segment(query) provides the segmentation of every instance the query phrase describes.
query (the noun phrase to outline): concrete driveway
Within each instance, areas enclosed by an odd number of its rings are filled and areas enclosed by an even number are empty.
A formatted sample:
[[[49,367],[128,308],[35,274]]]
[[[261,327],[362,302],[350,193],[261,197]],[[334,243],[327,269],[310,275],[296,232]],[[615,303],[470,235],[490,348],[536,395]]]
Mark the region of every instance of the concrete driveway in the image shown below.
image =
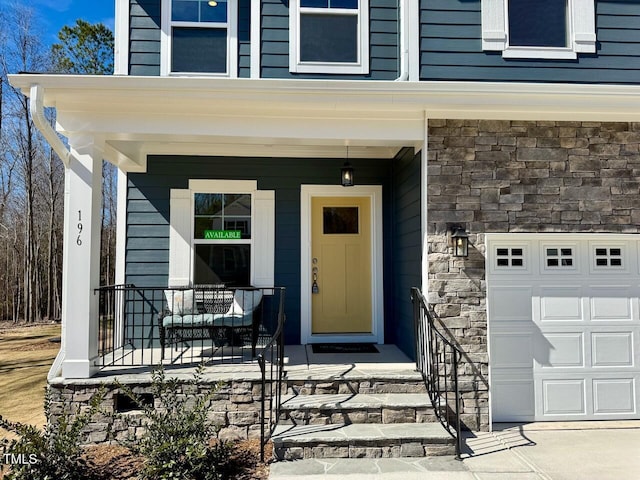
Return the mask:
[[[464,455],[463,465],[480,480],[522,479],[583,480],[615,480],[640,479],[640,422],[634,421],[619,422],[586,422],[538,423],[513,425],[496,424],[492,433],[470,433],[467,438],[467,450]]]
[[[462,461],[446,457],[387,459],[314,459],[290,462],[279,462],[272,465],[270,479],[275,480],[293,480],[303,478],[307,480],[547,480],[640,480],[640,421],[619,422],[581,422],[520,424],[516,425],[496,424],[493,432],[467,433],[465,450]]]

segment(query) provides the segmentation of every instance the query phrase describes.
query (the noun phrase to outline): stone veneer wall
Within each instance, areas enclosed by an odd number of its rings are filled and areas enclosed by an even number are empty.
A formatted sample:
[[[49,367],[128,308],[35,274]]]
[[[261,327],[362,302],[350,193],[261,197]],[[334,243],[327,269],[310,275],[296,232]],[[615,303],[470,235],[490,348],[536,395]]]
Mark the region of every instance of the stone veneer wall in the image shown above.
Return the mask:
[[[485,255],[485,233],[527,232],[542,233],[640,233],[640,123],[560,122],[461,120],[429,120],[428,173],[429,299],[446,329],[454,336],[464,351],[462,385],[464,404],[463,422],[472,429],[487,429],[489,420]],[[450,224],[462,224],[470,235],[469,257],[455,259],[450,253],[446,234]]]
[[[122,420],[110,416],[114,411],[114,399],[119,390],[108,380],[101,382],[97,379],[57,381],[48,386],[51,397],[51,421],[64,412],[73,413],[87,409],[90,399],[104,384],[106,395],[102,405],[102,413],[96,415],[84,432],[83,444],[117,443],[127,439],[130,434],[140,435],[144,429],[141,414],[134,411],[121,414],[131,419],[134,426],[129,426]],[[219,382],[219,387],[212,399],[209,408],[209,419],[221,427],[217,437],[223,440],[232,441],[253,438],[260,438],[260,402],[261,384],[260,380],[231,380]],[[151,393],[150,380],[149,375],[128,375],[120,378],[120,382],[128,384],[137,394]],[[187,396],[191,395],[195,403],[195,394],[206,392],[215,385],[215,381],[206,380],[196,386],[186,383],[180,386],[181,394]],[[174,376],[167,374],[167,378]]]

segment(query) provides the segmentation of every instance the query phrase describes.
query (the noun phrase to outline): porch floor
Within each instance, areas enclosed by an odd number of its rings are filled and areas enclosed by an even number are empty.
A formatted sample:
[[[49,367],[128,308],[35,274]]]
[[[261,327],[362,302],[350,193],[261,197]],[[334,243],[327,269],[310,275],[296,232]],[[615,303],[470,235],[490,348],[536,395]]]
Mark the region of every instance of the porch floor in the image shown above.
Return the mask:
[[[313,353],[311,345],[285,345],[285,370],[289,380],[317,380],[341,377],[346,378],[362,378],[378,376],[389,376],[405,378],[409,380],[420,379],[420,375],[415,369],[415,364],[395,344],[376,345],[379,353],[359,353],[321,354]],[[198,352],[206,364],[204,375],[205,379],[217,380],[240,379],[252,380],[260,377],[260,370],[257,360],[251,359],[250,350],[239,347],[234,349],[226,347],[225,357]],[[55,379],[54,382],[79,384],[84,383],[93,383],[92,380],[105,381],[116,378],[123,383],[140,381],[140,375],[150,375],[153,366],[109,366],[101,369],[99,373],[90,379],[79,380],[75,379],[71,380]],[[190,377],[197,367],[193,364],[177,364],[166,361],[162,365],[169,376]],[[146,351],[145,355],[159,363],[160,351],[159,347],[157,352]],[[140,359],[134,358],[135,363],[144,363]],[[130,355],[137,355],[134,350]],[[240,357],[243,363],[238,363]]]

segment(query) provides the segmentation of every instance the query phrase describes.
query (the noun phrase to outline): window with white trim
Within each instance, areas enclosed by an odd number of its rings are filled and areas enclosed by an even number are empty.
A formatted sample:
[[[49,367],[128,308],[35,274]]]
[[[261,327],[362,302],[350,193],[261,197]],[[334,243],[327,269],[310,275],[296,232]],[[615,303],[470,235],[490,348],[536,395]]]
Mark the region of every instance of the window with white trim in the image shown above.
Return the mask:
[[[482,0],[482,50],[502,51],[503,58],[576,59],[578,53],[592,53],[596,52],[595,2],[591,0]]]
[[[163,25],[161,70],[163,75],[175,74],[194,75],[237,76],[237,0],[163,0],[162,8]]]
[[[368,0],[290,0],[290,72],[302,73],[365,74],[369,72],[369,9]]]
[[[270,287],[274,285],[275,221],[275,192],[271,190],[257,190],[257,182],[250,180],[190,180],[188,189],[172,189],[170,203],[169,264],[168,286],[181,286],[191,284],[215,284],[222,283],[229,286],[245,286]]]

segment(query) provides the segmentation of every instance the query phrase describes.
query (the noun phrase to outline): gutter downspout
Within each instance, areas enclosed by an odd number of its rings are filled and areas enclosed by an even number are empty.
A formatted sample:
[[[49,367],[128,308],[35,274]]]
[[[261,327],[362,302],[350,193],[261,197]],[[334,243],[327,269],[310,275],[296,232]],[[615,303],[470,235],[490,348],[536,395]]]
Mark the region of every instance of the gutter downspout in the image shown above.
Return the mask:
[[[30,112],[33,122],[62,161],[65,167],[68,169],[70,153],[58,135],[48,122],[44,114],[44,103],[43,105],[44,88],[37,84],[33,84],[30,88]]]
[[[409,60],[408,41],[407,35],[408,31],[408,9],[406,4],[407,0],[399,0],[398,9],[399,7],[399,26],[400,48],[400,70],[398,78],[394,81],[407,81],[409,77],[408,60]]]
[[[62,161],[65,167],[68,168],[69,162],[70,152],[45,117],[43,100],[44,94],[44,88],[37,84],[30,86],[30,112],[33,122]],[[50,381],[59,376],[66,353],[66,340],[65,323],[62,322],[60,349],[47,375],[47,380]]]

